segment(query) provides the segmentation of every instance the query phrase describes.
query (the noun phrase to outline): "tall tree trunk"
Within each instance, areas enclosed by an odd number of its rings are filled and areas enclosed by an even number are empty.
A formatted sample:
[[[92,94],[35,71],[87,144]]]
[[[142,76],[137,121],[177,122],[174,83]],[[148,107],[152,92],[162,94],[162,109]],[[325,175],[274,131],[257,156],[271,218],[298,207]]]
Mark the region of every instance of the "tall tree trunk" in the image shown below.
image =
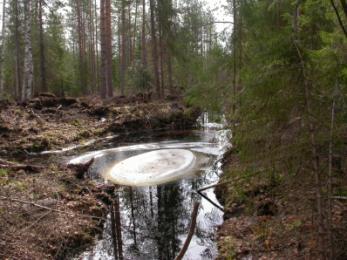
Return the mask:
[[[127,52],[127,64],[132,65],[133,48],[132,43],[132,29],[131,8],[132,0],[128,1],[128,13],[127,30]]]
[[[242,16],[240,13],[238,17],[239,18],[238,23],[238,33],[239,31],[238,38],[238,47],[239,51],[238,53],[239,57],[238,64],[239,71],[242,71],[243,67],[243,47],[242,43],[243,37],[243,33],[242,28],[243,30],[243,23]],[[243,92],[242,91],[242,80],[241,73],[239,73],[237,81],[237,93]],[[241,100],[239,97],[237,100],[237,106],[240,108],[242,104],[241,105]],[[242,7],[242,1],[240,1],[239,4],[239,11]],[[280,5],[280,2],[277,3]]]
[[[78,42],[79,48],[79,74],[80,88],[81,86],[83,94],[88,94],[87,79],[86,81],[87,76],[86,65],[86,61],[85,56],[86,58],[85,37],[85,32],[84,19],[83,12],[84,14],[83,2],[80,1],[82,0],[77,0],[76,3],[77,25]]]
[[[4,92],[4,64],[5,46],[6,26],[6,0],[3,0],[3,4],[2,9],[3,7],[2,18],[2,23],[1,42],[1,48],[0,53],[1,57],[0,70],[0,100],[2,96],[3,98]]]
[[[141,39],[142,43],[141,42],[142,56],[142,64],[145,69],[147,66],[147,58],[146,41],[146,0],[143,0],[142,4],[143,8],[142,13],[142,35]]]
[[[113,81],[112,76],[113,72],[113,61],[112,40],[112,30],[111,9],[111,0],[106,0],[107,5],[106,6],[106,32],[107,58],[107,76],[108,80],[107,89],[107,93],[108,97],[112,97],[113,95]]]
[[[32,1],[30,0],[25,0],[24,3],[25,26],[24,31],[24,44],[25,48],[24,59],[24,71],[23,80],[22,93],[21,100],[24,101],[28,100],[28,99],[32,98],[33,88],[33,59],[32,48],[31,29],[32,25],[31,21],[32,21],[31,13]]]
[[[160,52],[159,50],[160,58],[160,86],[161,96],[164,97],[165,93],[165,78],[164,65],[165,53],[165,49],[163,37],[163,31],[162,26],[159,22],[159,32],[160,30],[159,40]]]
[[[105,25],[106,27],[106,22],[105,11],[106,13],[105,6],[105,0],[100,0],[100,28],[101,48],[101,62],[100,73],[101,79],[100,94],[102,98],[107,98],[107,90],[108,86],[106,68],[107,68],[107,64],[106,60],[107,60],[106,39],[106,32]]]
[[[152,53],[154,68],[155,84],[157,97],[161,99],[160,82],[159,69],[158,54],[158,50],[156,33],[155,16],[155,5],[154,0],[149,0],[150,4],[151,27],[152,47]]]
[[[98,25],[97,20],[98,22],[97,7],[97,0],[94,0],[94,14],[95,36],[95,56],[96,62],[95,60],[96,72],[96,80],[97,78],[96,85],[96,89],[99,89],[100,85],[99,84],[100,71],[99,64],[99,42]]]
[[[39,0],[39,36],[40,56],[40,71],[41,83],[40,90],[43,92],[47,92],[48,90],[47,84],[46,81],[46,69],[45,46],[44,40],[43,21],[43,0]]]
[[[121,57],[120,80],[121,95],[124,95],[125,93],[125,81],[127,62],[126,47],[127,43],[126,34],[126,17],[125,12],[126,4],[126,0],[122,0],[121,13]]]
[[[97,82],[97,75],[96,64],[95,45],[95,34],[94,17],[93,6],[94,0],[89,0],[89,38],[90,66],[90,74],[92,85],[92,87],[93,93],[96,88]]]
[[[237,13],[236,0],[233,0],[232,5],[233,3],[233,23],[234,21],[233,30],[233,35],[232,39],[233,43],[233,113],[235,116],[236,108],[236,98],[237,92],[236,88],[237,80],[237,51],[236,44],[237,38],[236,40],[237,26]]]
[[[15,22],[15,41],[16,65],[16,78],[15,95],[17,99],[19,99],[21,94],[21,85],[20,66],[20,54],[19,35],[19,15],[18,4],[18,0],[14,0],[14,4]]]
[[[113,91],[112,68],[112,41],[111,18],[111,4],[110,0],[100,0],[100,9],[101,7],[100,15],[101,19],[100,20],[101,42],[101,97],[104,98],[113,97]]]
[[[138,7],[138,1],[140,0],[135,0],[135,17],[133,33],[133,40],[132,47],[133,45],[133,50],[132,54],[133,54],[131,59],[132,63],[133,64],[135,60],[136,50],[136,43],[137,29]]]
[[[296,10],[294,14],[295,17],[293,18],[296,23],[297,28],[294,29],[294,44],[300,61],[301,71],[303,77],[303,81],[305,104],[305,108],[307,116],[307,121],[311,151],[311,160],[314,178],[315,180],[315,187],[317,218],[318,235],[317,233],[320,258],[325,260],[326,247],[324,241],[324,223],[323,208],[322,189],[321,176],[319,168],[319,156],[317,150],[316,138],[315,127],[312,116],[311,93],[311,84],[308,78],[306,71],[306,66],[305,61],[300,48],[299,26],[300,12],[299,10],[303,0],[297,0],[296,6]]]

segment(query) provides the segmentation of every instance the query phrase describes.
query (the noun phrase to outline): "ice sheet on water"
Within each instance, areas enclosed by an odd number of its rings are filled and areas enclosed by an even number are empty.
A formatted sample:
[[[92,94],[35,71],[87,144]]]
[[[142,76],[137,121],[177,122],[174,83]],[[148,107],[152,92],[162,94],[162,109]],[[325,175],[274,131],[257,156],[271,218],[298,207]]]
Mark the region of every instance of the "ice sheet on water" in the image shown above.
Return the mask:
[[[167,149],[165,150],[158,150],[134,156],[115,164],[105,175],[104,177],[114,183],[129,186],[145,186],[156,185],[176,180],[188,174],[193,169],[196,164],[196,157],[191,151],[182,149]]]

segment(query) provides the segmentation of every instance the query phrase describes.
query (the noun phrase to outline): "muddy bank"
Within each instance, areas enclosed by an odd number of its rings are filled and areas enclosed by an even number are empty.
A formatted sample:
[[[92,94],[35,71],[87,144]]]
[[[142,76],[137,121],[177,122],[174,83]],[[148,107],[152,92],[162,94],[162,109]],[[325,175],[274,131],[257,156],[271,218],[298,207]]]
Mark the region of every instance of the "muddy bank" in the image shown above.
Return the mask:
[[[261,174],[252,173],[242,165],[236,152],[231,150],[224,159],[224,174],[220,181],[226,185],[218,186],[216,192],[217,196],[225,208],[224,223],[220,228],[218,234],[219,259],[318,259],[317,229],[314,219],[314,190],[312,186],[312,176],[300,176],[300,178],[289,178],[285,175],[281,175],[275,180]],[[346,227],[347,204],[345,200],[335,200],[333,206],[334,234],[337,238],[334,244],[336,259],[347,259],[345,248],[347,244]],[[346,183],[341,181],[341,188],[346,187]]]
[[[195,120],[200,113],[196,109],[184,107],[180,101],[164,102],[156,102],[140,103],[139,101],[132,103],[116,103],[117,99],[104,103],[98,99],[84,99],[62,98],[42,96],[32,100],[26,104],[19,105],[3,102],[0,107],[0,154],[5,155],[22,154],[60,148],[66,145],[80,144],[85,139],[106,136],[109,134],[149,130],[162,128],[183,129],[191,128],[195,124]]]
[[[104,222],[110,196],[113,192],[114,186],[106,186],[89,179],[76,175],[76,169],[69,169],[65,166],[56,157],[36,157],[39,152],[50,150],[61,150],[65,147],[87,144],[91,140],[100,140],[105,137],[114,135],[159,129],[181,129],[192,128],[199,113],[194,109],[185,107],[180,101],[160,102],[153,102],[136,98],[116,103],[117,99],[104,103],[97,99],[84,99],[60,98],[50,95],[43,95],[25,104],[16,104],[5,102],[0,103],[0,244],[0,258],[17,259],[65,259],[89,245],[94,239],[95,235],[100,233]],[[29,170],[34,167],[35,171]]]

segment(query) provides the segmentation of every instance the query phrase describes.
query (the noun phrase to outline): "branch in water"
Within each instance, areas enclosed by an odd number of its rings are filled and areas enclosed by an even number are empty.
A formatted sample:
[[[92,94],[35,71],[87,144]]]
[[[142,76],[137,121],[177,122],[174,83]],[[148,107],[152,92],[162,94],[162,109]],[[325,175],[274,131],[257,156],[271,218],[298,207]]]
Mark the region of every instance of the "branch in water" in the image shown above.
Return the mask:
[[[183,259],[184,256],[190,244],[190,243],[195,231],[197,215],[198,215],[198,211],[200,204],[201,203],[195,202],[194,205],[191,220],[192,218],[191,222],[189,232],[186,240],[181,250],[175,260],[179,260]]]

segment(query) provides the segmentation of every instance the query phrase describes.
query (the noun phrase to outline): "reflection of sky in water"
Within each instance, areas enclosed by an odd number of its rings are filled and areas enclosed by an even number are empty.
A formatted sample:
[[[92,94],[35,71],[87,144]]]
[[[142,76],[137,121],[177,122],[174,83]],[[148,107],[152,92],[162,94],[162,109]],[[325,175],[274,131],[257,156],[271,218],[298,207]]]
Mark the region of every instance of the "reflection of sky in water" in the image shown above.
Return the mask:
[[[214,239],[216,227],[222,223],[222,212],[195,193],[196,189],[218,182],[221,164],[219,161],[223,155],[224,149],[228,144],[226,130],[208,130],[195,132],[189,138],[185,137],[183,141],[175,140],[136,145],[132,145],[94,152],[75,161],[81,162],[89,160],[93,156],[98,156],[91,172],[95,177],[116,162],[146,152],[154,150],[175,148],[182,149],[187,149],[205,158],[196,171],[195,178],[188,178],[168,184],[159,186],[138,188],[123,187],[118,192],[120,199],[120,214],[122,226],[122,238],[124,259],[174,259],[178,253],[188,233],[193,202],[197,200],[201,202],[197,223],[197,229],[184,259],[213,259],[217,253],[217,248]],[[111,235],[110,221],[106,221],[102,237],[90,251],[83,254],[81,259],[114,259]],[[203,193],[216,202],[215,193],[212,188]]]

